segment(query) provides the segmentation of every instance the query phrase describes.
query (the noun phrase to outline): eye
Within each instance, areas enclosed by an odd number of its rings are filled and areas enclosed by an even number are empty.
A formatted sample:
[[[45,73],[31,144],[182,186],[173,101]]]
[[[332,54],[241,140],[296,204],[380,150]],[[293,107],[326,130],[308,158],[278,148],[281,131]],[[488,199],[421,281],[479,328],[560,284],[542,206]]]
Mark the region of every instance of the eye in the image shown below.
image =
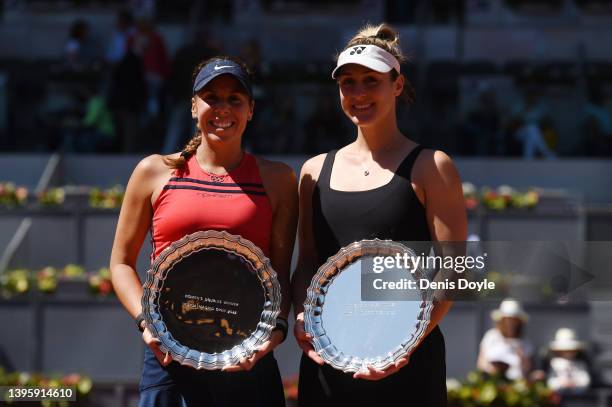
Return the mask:
[[[234,106],[238,106],[242,104],[243,102],[243,96],[239,95],[231,95],[229,98],[229,103]]]
[[[215,103],[218,99],[218,98],[215,94],[211,93],[203,93],[200,97],[203,101],[210,105],[210,104]]]
[[[339,86],[344,87],[353,86],[355,82],[354,79],[350,78],[343,78],[339,80]]]
[[[364,83],[368,86],[373,86],[377,85],[380,81],[377,77],[372,76],[368,76],[364,79]]]

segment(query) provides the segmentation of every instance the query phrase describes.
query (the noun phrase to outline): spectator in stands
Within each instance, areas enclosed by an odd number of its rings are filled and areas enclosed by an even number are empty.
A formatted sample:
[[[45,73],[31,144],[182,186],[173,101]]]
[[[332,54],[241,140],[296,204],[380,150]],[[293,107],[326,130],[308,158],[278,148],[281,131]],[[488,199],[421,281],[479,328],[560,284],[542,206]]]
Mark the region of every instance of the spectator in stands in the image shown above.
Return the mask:
[[[528,316],[522,308],[521,304],[517,301],[512,299],[505,299],[498,308],[491,313],[491,317],[495,323],[495,327],[486,332],[480,344],[480,348],[477,363],[477,368],[490,374],[495,374],[495,368],[492,363],[494,349],[497,353],[500,349],[507,353],[506,362],[510,365],[505,375],[511,380],[526,378],[532,367],[531,359],[533,352],[533,347],[529,341],[523,337],[523,331],[525,324],[528,320]]]
[[[162,37],[156,30],[152,21],[148,18],[141,18],[137,23],[137,28],[135,34],[129,38],[129,45],[133,52],[142,59],[142,61],[148,93],[147,110],[151,117],[156,117],[161,108],[161,91],[165,81],[168,77],[170,73],[170,61],[166,50],[166,46]]]
[[[145,79],[141,58],[128,49],[127,53],[119,63],[113,67],[109,88],[108,104],[113,114],[114,122],[121,151],[125,153],[133,153],[139,151],[141,147],[141,143],[139,141],[141,117],[144,110],[147,98],[147,86]]]
[[[117,14],[116,25],[116,29],[111,39],[106,55],[106,59],[110,64],[115,65],[119,63],[126,55],[128,48],[128,42],[130,37],[135,34],[134,20],[132,14],[126,10],[122,10]]]
[[[298,204],[296,176],[288,165],[253,156],[242,149],[242,137],[254,110],[250,71],[241,60],[229,57],[216,57],[198,64],[193,75],[191,113],[197,124],[197,131],[181,151],[166,156],[152,155],[145,158],[136,166],[128,184],[119,217],[110,263],[112,282],[120,301],[135,320],[146,346],[140,386],[142,406],[284,406],[284,395],[281,377],[272,350],[283,341],[287,333],[287,317],[291,303],[289,292],[289,271],[296,232]],[[141,301],[143,289],[135,268],[138,253],[149,230],[153,247],[152,262],[174,242],[187,235],[203,230],[224,230],[252,241],[268,256],[280,283],[282,298],[279,317],[269,339],[251,356],[221,370],[204,371],[181,365],[161,350],[158,340],[143,319]]]
[[[88,42],[89,28],[88,23],[83,20],[76,20],[71,26],[69,32],[69,37],[64,47],[65,62],[68,68],[74,70],[78,70],[83,69],[86,65],[92,61],[93,57],[91,44]]]
[[[561,328],[556,331],[554,340],[550,343],[549,348],[553,355],[549,363],[547,384],[552,389],[558,391],[563,391],[578,392],[586,390],[590,385],[591,379],[586,361],[580,357],[585,349],[585,344],[577,339],[574,330],[567,328]]]
[[[522,156],[526,159],[533,159],[539,154],[550,159],[556,156],[546,143],[541,130],[542,121],[545,120],[548,110],[541,97],[540,93],[534,88],[528,88],[525,92],[521,101],[515,105],[512,111],[512,117],[511,121],[515,130],[514,136],[522,145]]]
[[[78,96],[79,103],[79,107],[85,110],[79,109],[80,113],[74,122],[68,121],[62,129],[62,144],[59,148],[65,152],[92,153],[97,152],[108,152],[112,149],[115,137],[114,126],[112,115],[108,107],[104,96],[96,84],[92,84],[85,87]]]
[[[612,115],[606,107],[606,99],[602,90],[598,88],[593,88],[590,93],[589,100],[584,109],[584,117],[582,125],[582,129],[584,136],[586,154],[590,156],[608,156],[612,155]]]
[[[495,155],[499,149],[499,139],[501,116],[497,102],[497,98],[493,89],[483,87],[479,92],[477,104],[472,110],[467,113],[464,128],[465,134],[464,143],[461,153],[468,155],[476,155],[480,156],[491,155]]]
[[[255,37],[243,43],[240,50],[240,56],[245,62],[251,66],[254,71],[254,76],[256,80],[261,80],[262,78],[264,68],[263,66],[261,46],[259,42]]]

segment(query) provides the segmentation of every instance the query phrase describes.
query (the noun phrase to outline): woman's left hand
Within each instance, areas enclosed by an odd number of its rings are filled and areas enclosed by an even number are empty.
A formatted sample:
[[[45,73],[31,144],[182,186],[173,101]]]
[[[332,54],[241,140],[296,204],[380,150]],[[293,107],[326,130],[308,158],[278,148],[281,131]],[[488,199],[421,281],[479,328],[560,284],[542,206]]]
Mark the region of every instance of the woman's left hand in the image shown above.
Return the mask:
[[[376,381],[384,378],[396,372],[404,366],[408,364],[410,356],[405,356],[397,361],[392,365],[383,370],[376,369],[372,366],[368,365],[366,370],[361,370],[355,373],[353,376],[354,379],[363,379],[367,380]]]
[[[237,365],[226,366],[221,370],[225,372],[230,372],[247,371],[251,370],[256,363],[268,353],[281,343],[283,339],[283,335],[282,331],[278,330],[273,330],[271,334],[270,339],[263,344],[261,346],[250,358],[244,358],[239,361]]]

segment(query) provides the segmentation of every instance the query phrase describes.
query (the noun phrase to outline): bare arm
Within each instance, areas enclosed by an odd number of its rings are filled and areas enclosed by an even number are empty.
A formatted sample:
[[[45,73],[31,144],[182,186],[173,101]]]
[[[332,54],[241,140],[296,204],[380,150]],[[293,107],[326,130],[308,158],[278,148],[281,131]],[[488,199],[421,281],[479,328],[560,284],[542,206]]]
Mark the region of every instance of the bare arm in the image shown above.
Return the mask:
[[[298,213],[297,179],[292,169],[284,164],[276,162],[269,162],[262,167],[262,175],[264,186],[268,192],[273,208],[273,216],[270,249],[270,261],[277,274],[281,288],[282,299],[280,316],[287,319],[291,306],[290,271],[291,260],[295,241]]]
[[[143,241],[150,226],[152,215],[152,199],[158,188],[165,183],[164,177],[168,177],[170,172],[163,162],[161,156],[149,156],[141,161],[135,169],[128,183],[120,213],[111,255],[110,266],[112,283],[119,299],[130,315],[134,318],[141,312],[141,299],[143,291],[142,286],[136,271],[136,263]],[[171,362],[171,358],[168,354],[164,355],[159,348],[158,342],[145,327],[143,334],[143,340],[152,350],[162,365],[166,365]]]
[[[425,150],[419,160],[423,160],[422,171],[418,171],[417,177],[423,180],[425,196],[425,205],[427,220],[433,241],[450,242],[464,242],[467,238],[467,218],[460,177],[451,159],[444,153],[440,151],[433,152]],[[438,325],[452,306],[452,301],[436,301],[431,316],[431,322],[427,331],[427,335]],[[451,253],[451,255],[464,255],[464,253]]]
[[[485,354],[487,348],[490,348],[490,339],[489,341],[491,331],[487,331],[481,341],[479,346],[479,350],[476,367],[483,372],[492,373],[491,364],[487,360]]]
[[[296,269],[293,274],[291,282],[295,318],[294,335],[300,348],[315,362],[322,365],[323,361],[313,348],[310,341],[312,337],[304,331],[303,304],[305,300],[308,286],[317,268],[317,261],[318,257],[314,241],[312,221],[312,198],[314,189],[325,157],[324,153],[309,160],[303,165],[300,176],[299,191],[299,209],[298,238],[299,254]]]
[[[480,349],[477,360],[477,366],[476,364],[477,369],[486,372],[490,373],[490,365],[487,361],[482,350],[483,349]]]
[[[112,283],[120,301],[133,318],[141,312],[141,305],[142,287],[136,271],[136,264],[139,252],[150,225],[152,216],[151,197],[153,192],[156,169],[155,156],[144,158],[136,167],[128,183],[120,213],[110,260],[110,267]]]
[[[296,316],[303,312],[303,306],[306,296],[306,292],[312,278],[316,270],[318,256],[315,248],[312,219],[312,198],[317,179],[324,159],[324,154],[313,158],[309,160],[303,165],[300,176],[299,191],[299,212],[298,235],[298,245],[299,249],[296,269],[293,274],[291,285],[293,297],[294,312]]]

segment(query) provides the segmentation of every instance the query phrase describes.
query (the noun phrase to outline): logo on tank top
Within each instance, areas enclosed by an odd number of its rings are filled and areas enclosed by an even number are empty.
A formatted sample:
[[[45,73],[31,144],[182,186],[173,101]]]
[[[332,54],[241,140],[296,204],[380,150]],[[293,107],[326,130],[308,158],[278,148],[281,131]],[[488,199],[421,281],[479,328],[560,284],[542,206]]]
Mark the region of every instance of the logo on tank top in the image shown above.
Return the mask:
[[[207,192],[198,192],[198,196],[202,197],[203,198],[209,198],[213,197],[218,198],[228,199],[236,196],[236,194],[225,193],[221,192],[211,192],[205,191]]]

